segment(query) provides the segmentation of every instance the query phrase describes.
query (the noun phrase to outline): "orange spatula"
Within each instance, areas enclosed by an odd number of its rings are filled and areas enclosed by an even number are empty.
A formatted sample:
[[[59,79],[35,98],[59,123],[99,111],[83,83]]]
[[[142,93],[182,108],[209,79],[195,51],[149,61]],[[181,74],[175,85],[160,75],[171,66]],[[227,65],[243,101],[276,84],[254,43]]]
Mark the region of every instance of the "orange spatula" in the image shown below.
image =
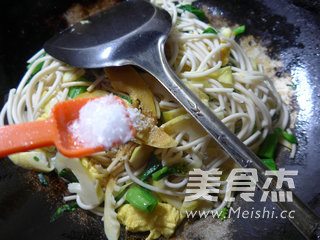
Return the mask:
[[[3,157],[13,153],[17,153],[43,147],[55,145],[60,153],[68,157],[81,157],[105,150],[105,146],[92,147],[87,147],[74,138],[72,133],[68,129],[69,124],[79,117],[79,110],[89,101],[97,98],[84,98],[82,99],[74,99],[58,103],[53,107],[51,115],[48,119],[44,120],[0,127],[0,157]],[[122,102],[122,99],[118,99]],[[134,136],[134,131],[132,131],[132,132]]]

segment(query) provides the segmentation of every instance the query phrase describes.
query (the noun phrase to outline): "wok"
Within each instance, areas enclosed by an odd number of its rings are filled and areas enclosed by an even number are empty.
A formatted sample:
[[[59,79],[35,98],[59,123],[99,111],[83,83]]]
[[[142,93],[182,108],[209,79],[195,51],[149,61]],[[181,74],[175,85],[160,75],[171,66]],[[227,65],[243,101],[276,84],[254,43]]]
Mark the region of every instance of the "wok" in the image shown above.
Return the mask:
[[[319,214],[320,210],[320,166],[318,162],[320,150],[320,128],[319,124],[320,114],[320,85],[319,81],[320,71],[319,63],[320,59],[320,17],[316,14],[320,9],[318,2],[284,0],[258,1],[215,1],[199,1],[194,4],[206,10],[211,21],[217,25],[245,24],[247,28],[246,33],[241,38],[253,35],[267,50],[268,56],[281,63],[274,68],[275,78],[291,77],[293,83],[296,87],[289,106],[294,122],[293,129],[298,139],[299,146],[295,159],[288,159],[289,153],[283,149],[278,149],[277,166],[290,170],[298,170],[299,174],[294,178],[296,194]],[[65,184],[53,173],[47,175],[49,186],[45,187],[39,183],[37,174],[13,165],[8,159],[0,159],[0,239],[105,239],[102,222],[99,218],[81,210],[65,214],[54,223],[50,223],[50,217],[62,203],[62,196],[68,194]],[[88,12],[114,4],[117,1],[61,1],[20,0],[5,3],[3,8],[0,35],[0,93],[2,105],[10,88],[16,87],[25,71],[26,60],[42,47],[43,43],[55,33],[66,26],[65,13],[69,11],[68,18],[75,15],[86,16]],[[223,222],[211,218],[196,220],[189,220],[176,231],[176,239],[304,239],[286,219],[250,219],[236,218]],[[279,212],[271,202],[260,203],[258,197],[254,203],[245,203],[239,199],[233,207],[241,206],[243,210],[260,209],[265,208]],[[147,234],[134,234],[128,233],[122,230],[121,239],[135,239],[144,238]]]

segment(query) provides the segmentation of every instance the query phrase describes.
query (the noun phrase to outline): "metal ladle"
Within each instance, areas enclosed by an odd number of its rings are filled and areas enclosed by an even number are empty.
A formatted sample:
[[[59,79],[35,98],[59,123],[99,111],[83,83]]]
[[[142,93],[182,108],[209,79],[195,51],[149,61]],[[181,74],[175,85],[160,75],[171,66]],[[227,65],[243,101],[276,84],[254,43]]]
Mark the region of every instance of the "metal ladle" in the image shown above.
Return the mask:
[[[238,164],[244,168],[256,168],[258,173],[257,186],[261,189],[267,178],[265,174],[266,167],[259,158],[236,137],[182,82],[173,72],[167,62],[164,52],[164,45],[172,25],[170,15],[164,10],[144,1],[130,1],[120,3],[114,7],[100,12],[72,26],[54,37],[45,43],[44,48],[47,53],[60,60],[71,65],[82,68],[102,68],[110,66],[135,65],[147,71],[159,80],[162,84],[179,102]],[[319,238],[319,217],[293,193],[293,202],[276,202],[280,209],[288,211],[295,211],[294,218],[288,218],[306,238]],[[292,191],[285,186],[277,190],[274,179],[268,190],[280,192]]]

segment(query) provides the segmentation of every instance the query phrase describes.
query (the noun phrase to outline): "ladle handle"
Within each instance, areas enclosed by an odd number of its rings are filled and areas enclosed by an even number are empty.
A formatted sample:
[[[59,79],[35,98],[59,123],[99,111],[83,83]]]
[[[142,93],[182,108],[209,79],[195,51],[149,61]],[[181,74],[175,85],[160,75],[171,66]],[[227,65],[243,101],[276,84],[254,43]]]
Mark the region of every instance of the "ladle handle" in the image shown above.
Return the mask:
[[[164,54],[164,45],[165,39],[161,39],[157,46],[145,52],[134,62],[139,66],[146,70],[159,80],[162,84],[181,104],[200,124],[237,163],[244,168],[253,168],[257,169],[258,179],[257,186],[261,189],[267,178],[264,171],[269,170],[255,154],[247,147],[215,116],[213,112],[200,101],[183,83],[175,74],[171,69]],[[277,202],[278,207],[282,210],[289,212],[294,211],[294,218],[288,218],[304,236],[309,239],[318,239],[320,219],[308,206],[293,193],[292,194],[293,202]],[[276,188],[275,180],[273,179],[268,190],[277,192],[277,194],[281,191],[291,191],[285,184],[281,189]]]
[[[44,120],[13,125],[8,125],[0,127],[0,158],[7,156],[11,154],[30,150],[38,148],[47,146],[54,145],[54,137],[53,118],[48,119]]]

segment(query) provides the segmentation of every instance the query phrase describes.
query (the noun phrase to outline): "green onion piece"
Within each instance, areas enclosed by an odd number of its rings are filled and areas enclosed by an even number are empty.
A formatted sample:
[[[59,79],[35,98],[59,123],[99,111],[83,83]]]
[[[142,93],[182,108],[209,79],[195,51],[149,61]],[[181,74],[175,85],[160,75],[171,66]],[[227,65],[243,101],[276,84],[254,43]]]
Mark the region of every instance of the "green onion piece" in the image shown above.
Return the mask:
[[[42,62],[38,64],[32,73],[33,75],[37,73],[41,69],[44,62]],[[26,70],[29,70],[35,61],[45,56],[47,54],[45,53],[44,53],[41,55],[36,59],[32,62],[28,64],[26,68],[28,69]],[[37,72],[36,70],[37,68]]]
[[[162,114],[161,112],[161,116],[157,121],[157,126],[160,127],[163,123],[163,119]]]
[[[33,61],[32,62],[28,64],[26,68],[29,69],[30,69],[34,62],[39,59],[45,56],[47,54],[45,53],[44,53],[41,55]]]
[[[292,88],[294,90],[296,90],[297,86],[294,84],[286,84],[286,86],[288,86]]]
[[[34,75],[40,71],[44,63],[45,62],[40,62],[34,69],[31,74],[28,80],[27,81],[28,84],[29,82]],[[44,53],[32,62],[28,64],[26,68],[29,70],[35,61],[39,59],[40,58],[44,57],[47,54],[45,53]]]
[[[76,209],[78,206],[78,204],[76,203],[74,204],[69,204],[71,205],[67,204],[63,205],[59,208],[57,210],[51,218],[50,222],[53,222],[65,212],[70,212],[76,210]]]
[[[209,102],[213,102],[214,99],[213,96],[212,96],[208,94],[207,94],[209,98],[208,100]]]
[[[171,166],[170,167],[170,173],[186,174],[189,171],[187,163],[183,162],[182,163],[178,163]]]
[[[70,87],[69,89],[68,96],[72,99],[76,97],[78,95],[87,91],[87,86],[73,86],[75,87]],[[77,81],[88,81],[85,78],[81,77],[76,80]]]
[[[158,170],[161,166],[160,162],[158,161],[154,154],[152,154],[148,163],[148,164],[145,169],[140,178],[142,182],[143,181],[146,181],[152,174]]]
[[[166,166],[156,172],[152,174],[152,179],[156,181],[157,181],[168,175],[173,174],[186,174],[187,170],[187,165],[184,163],[178,163],[180,164],[175,164],[171,166]]]
[[[217,34],[217,30],[216,32],[213,28],[210,27],[206,29],[202,32],[204,33],[202,34],[207,33]]]
[[[187,4],[185,5],[180,6],[177,8],[184,10],[184,11],[188,11],[195,15],[196,16],[201,20],[203,20],[207,17],[205,17],[205,13],[201,10],[191,5]]]
[[[129,186],[128,186],[122,190],[115,198],[116,203],[117,202],[122,198],[129,188]]]
[[[41,69],[44,63],[45,62],[42,62],[38,64],[34,69],[32,73],[32,76],[39,72]]]
[[[280,132],[283,138],[285,139],[289,142],[295,144],[297,144],[297,140],[295,136],[292,134],[287,133],[285,130],[278,128],[277,128]]]
[[[228,218],[229,208],[225,207],[220,210],[219,211],[217,214],[217,215],[221,221],[223,221],[227,219]]]
[[[129,189],[126,196],[126,200],[135,208],[141,211],[146,212],[152,212],[152,211],[156,206],[158,203],[158,199],[152,195],[149,191],[139,186],[136,186]]]
[[[114,94],[117,96],[127,101],[131,104],[132,104],[132,99],[129,97],[118,94]]]
[[[167,175],[168,173],[169,175],[169,170],[171,169],[167,166],[166,166],[161,169],[152,174],[152,179],[156,181],[160,180],[161,179]]]
[[[277,169],[274,159],[270,158],[271,159],[261,159],[262,162],[271,170],[276,171]]]
[[[78,180],[76,176],[70,171],[66,169],[64,169],[57,174],[59,175],[57,176],[62,177],[71,182],[78,182]]]
[[[236,36],[245,32],[245,25],[243,25],[233,30],[234,35],[236,35]]]
[[[274,131],[274,133],[268,134],[266,138],[260,147],[257,155],[262,158],[271,159],[275,158],[274,157],[274,153],[278,142],[279,134],[280,136],[280,131],[276,128]]]
[[[34,156],[33,159],[37,162],[41,161],[40,160],[37,156]]]
[[[45,186],[48,186],[48,183],[43,174],[44,173],[39,173],[38,176],[40,183]]]

